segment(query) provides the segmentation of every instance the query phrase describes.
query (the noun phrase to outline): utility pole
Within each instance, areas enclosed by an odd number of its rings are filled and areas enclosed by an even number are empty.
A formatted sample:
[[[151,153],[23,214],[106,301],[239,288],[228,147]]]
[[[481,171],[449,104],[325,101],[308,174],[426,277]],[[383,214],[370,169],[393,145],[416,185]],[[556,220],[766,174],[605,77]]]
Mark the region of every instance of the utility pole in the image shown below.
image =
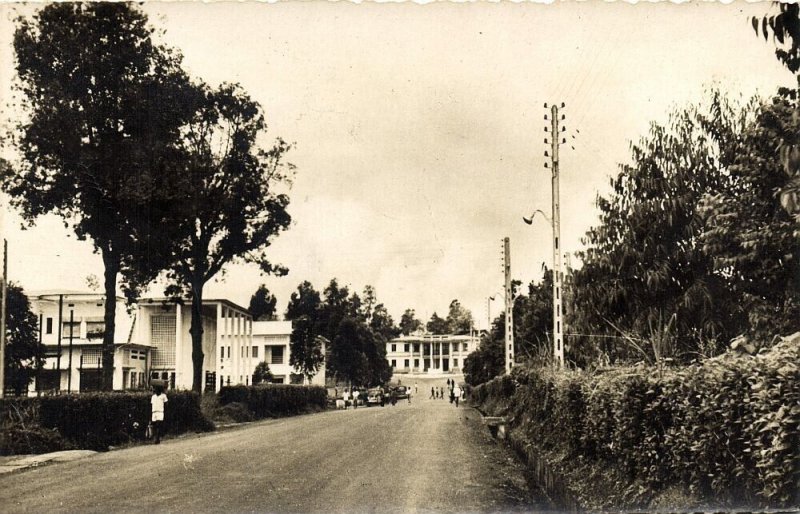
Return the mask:
[[[504,237],[504,265],[505,287],[505,305],[506,309],[505,314],[505,373],[510,373],[514,364],[513,314],[513,303],[510,267],[510,241],[508,237]]]
[[[559,121],[564,119],[564,114],[559,119],[559,108],[554,104],[551,108],[551,154],[552,176],[552,218],[553,240],[553,354],[555,363],[562,368],[564,364],[562,303],[562,281],[563,277],[561,257],[560,234],[560,203],[559,180],[559,142],[567,142],[561,138],[560,134],[566,128],[559,129]],[[562,102],[561,107],[565,107]]]
[[[7,240],[3,239],[3,267],[1,289],[2,298],[0,301],[0,398],[4,397],[5,389],[5,354],[7,343],[6,317],[7,309],[7,265],[8,261],[7,257],[8,249]]]

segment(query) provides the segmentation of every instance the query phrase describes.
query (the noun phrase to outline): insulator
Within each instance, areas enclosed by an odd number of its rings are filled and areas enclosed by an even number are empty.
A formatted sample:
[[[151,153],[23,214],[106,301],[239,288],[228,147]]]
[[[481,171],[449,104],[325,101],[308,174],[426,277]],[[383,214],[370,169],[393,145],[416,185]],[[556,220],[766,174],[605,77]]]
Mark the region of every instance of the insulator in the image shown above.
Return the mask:
[[[562,144],[565,144],[566,143],[566,139],[564,138],[562,138]]]
[[[562,114],[562,119],[561,117],[562,121],[565,120],[565,116],[566,115]]]
[[[548,116],[546,113],[544,116],[544,120],[548,120]]]
[[[561,104],[562,109],[563,108],[565,108],[565,104],[563,101]]]
[[[546,137],[544,140],[544,144],[548,144],[548,140]]]
[[[561,132],[566,132],[566,127],[561,126],[563,127],[562,128]]]
[[[546,168],[550,167],[548,165],[548,163],[544,163],[544,167]]]
[[[545,151],[544,154],[545,157],[549,157],[548,151]]]
[[[548,127],[545,126],[544,129],[545,132],[548,132]]]
[[[544,107],[545,109],[548,108],[548,104],[546,103],[544,103]]]

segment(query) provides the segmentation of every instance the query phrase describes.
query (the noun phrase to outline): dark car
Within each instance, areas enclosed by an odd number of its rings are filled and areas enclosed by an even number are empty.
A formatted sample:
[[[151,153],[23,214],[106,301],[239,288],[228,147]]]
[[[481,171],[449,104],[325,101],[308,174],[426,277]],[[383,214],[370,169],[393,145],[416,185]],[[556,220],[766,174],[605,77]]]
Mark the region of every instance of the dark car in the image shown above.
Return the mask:
[[[367,405],[378,405],[385,406],[385,396],[384,392],[382,388],[374,388],[367,391]]]
[[[406,399],[408,398],[410,393],[409,389],[405,386],[400,385],[394,388],[395,393],[397,399]]]

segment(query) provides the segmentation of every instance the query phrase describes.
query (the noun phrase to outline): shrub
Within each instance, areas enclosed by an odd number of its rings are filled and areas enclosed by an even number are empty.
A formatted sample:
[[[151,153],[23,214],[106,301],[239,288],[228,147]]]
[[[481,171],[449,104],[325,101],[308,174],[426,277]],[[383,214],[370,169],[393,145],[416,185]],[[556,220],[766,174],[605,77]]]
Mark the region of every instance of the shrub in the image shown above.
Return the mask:
[[[37,425],[29,426],[17,425],[0,429],[0,455],[17,455],[38,454],[73,449],[73,446],[62,438],[57,430],[43,428]]]
[[[82,449],[106,450],[109,446],[144,439],[146,426],[150,420],[150,395],[146,393],[110,392],[112,393],[85,393],[78,395],[65,395],[40,398],[40,422],[43,427],[57,429],[62,436]],[[189,431],[205,431],[213,429],[213,424],[201,413],[199,397],[196,393],[185,391],[172,391],[167,393],[168,399],[163,427],[165,433],[177,434]]]
[[[523,430],[537,448],[556,458],[579,455],[600,469],[616,468],[621,474],[626,497],[647,500],[641,494],[677,486],[684,487],[699,498],[738,504],[744,502],[773,506],[797,506],[800,472],[800,336],[793,337],[754,357],[747,355],[726,355],[680,369],[656,369],[643,366],[611,370],[596,374],[556,371],[541,368],[516,370],[512,376],[499,377],[473,389],[472,398],[491,413],[510,410],[514,430]]]
[[[220,404],[224,406],[235,403],[245,404],[255,418],[277,417],[302,413],[314,409],[322,409],[326,408],[327,394],[326,388],[319,386],[308,386],[277,384],[267,384],[255,386],[231,386],[223,387],[219,393]]]

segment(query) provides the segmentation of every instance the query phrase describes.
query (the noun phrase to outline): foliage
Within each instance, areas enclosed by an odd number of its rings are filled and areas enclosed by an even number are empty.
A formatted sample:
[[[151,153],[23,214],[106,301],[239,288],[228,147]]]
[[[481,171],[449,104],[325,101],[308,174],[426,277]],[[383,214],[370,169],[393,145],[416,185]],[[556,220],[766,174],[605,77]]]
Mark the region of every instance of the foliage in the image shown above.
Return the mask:
[[[446,321],[448,328],[448,333],[455,334],[467,334],[473,329],[474,321],[471,312],[467,309],[463,307],[457,299],[451,301],[449,306]]]
[[[303,316],[293,321],[293,328],[290,340],[290,364],[297,370],[304,375],[310,380],[319,370],[325,362],[325,355],[323,352],[323,336],[315,334],[313,320],[307,316]]]
[[[674,357],[691,360],[705,342],[728,340],[743,330],[741,305],[731,293],[725,276],[714,269],[713,257],[707,254],[699,241],[705,227],[700,205],[702,198],[725,187],[727,170],[735,156],[735,142],[752,116],[752,105],[742,108],[732,104],[718,92],[712,92],[708,107],[690,107],[672,113],[667,125],[652,124],[649,135],[631,147],[631,164],[621,165],[619,175],[611,180],[612,191],[608,198],[598,198],[602,223],[589,231],[585,240],[589,248],[582,254],[584,266],[574,274],[573,317],[567,321],[574,332],[600,335],[600,339],[573,339],[570,358],[578,362],[597,360],[597,352],[612,361],[623,359],[653,360]]]
[[[263,283],[251,297],[249,305],[249,310],[255,321],[267,321],[272,320],[276,310],[277,299],[267,288]]]
[[[218,394],[220,404],[224,406],[234,403],[244,404],[256,419],[300,414],[314,409],[319,410],[326,408],[327,394],[326,388],[319,386],[307,386],[276,384],[254,386],[235,386],[223,387]]]
[[[66,439],[80,448],[104,451],[110,446],[134,440],[144,440],[146,426],[151,418],[150,394],[144,393],[114,392],[112,393],[87,393],[44,397],[40,398],[40,425],[45,428],[55,428]],[[213,425],[203,414],[200,407],[200,398],[196,393],[184,391],[169,391],[163,427],[165,433],[177,434],[189,431],[204,431],[213,430]]]
[[[550,336],[553,326],[553,305],[552,301],[553,275],[551,270],[544,269],[542,280],[537,284],[533,281],[529,284],[527,296],[521,295],[515,299],[513,308],[515,353],[530,362],[546,363],[552,351]]]
[[[274,378],[268,363],[264,361],[260,361],[256,366],[253,375],[253,384],[257,385],[265,383],[270,383]]]
[[[168,185],[171,175],[165,172],[175,160],[175,145],[180,127],[189,115],[175,99],[189,85],[177,55],[153,43],[146,16],[132,3],[59,3],[45,6],[31,19],[18,18],[14,41],[19,89],[27,118],[17,126],[15,145],[21,156],[18,166],[4,170],[3,188],[30,225],[41,215],[54,212],[70,224],[80,239],[90,239],[104,261],[105,322],[107,329],[103,342],[103,383],[110,389],[113,370],[114,313],[116,306],[116,281],[121,273],[123,288],[130,299],[164,267],[163,209],[173,202],[162,193],[174,190]]]
[[[421,329],[423,326],[422,322],[415,317],[415,309],[406,309],[401,318],[399,325],[400,332],[404,335],[407,336]]]
[[[786,182],[785,166],[775,157],[776,147],[795,148],[800,144],[800,127],[796,118],[798,108],[797,93],[783,89],[779,94],[759,108],[756,118],[737,140],[735,157],[725,177],[725,186],[704,196],[701,208],[706,228],[701,235],[704,253],[713,258],[714,269],[723,275],[748,321],[747,327],[750,332],[762,338],[775,333],[785,334],[800,330],[800,228],[777,200]],[[800,164],[800,150],[791,150],[791,158]]]
[[[463,369],[466,383],[473,386],[486,382],[503,373],[505,366],[504,346],[505,330],[505,315],[501,314],[493,323],[490,332],[482,336],[478,348],[465,358]]]
[[[387,382],[391,377],[391,369],[386,360],[385,340],[377,336],[364,324],[353,318],[346,317],[341,322],[332,341],[330,354],[328,362],[328,369],[337,379],[345,381],[357,386],[377,386]]]
[[[552,458],[582,459],[603,470],[620,470],[621,489],[639,491],[637,501],[649,502],[647,495],[675,486],[686,487],[701,498],[730,505],[797,506],[800,474],[800,359],[800,333],[755,356],[727,354],[681,369],[638,367],[612,369],[596,375],[585,372],[560,372],[545,368],[519,370],[475,388],[472,397],[481,404],[500,406],[513,421],[513,429],[526,432],[539,450]]]
[[[426,330],[430,333],[435,335],[448,334],[450,331],[450,327],[446,319],[440,317],[435,311],[426,325]]]
[[[44,346],[39,343],[38,336],[38,321],[36,315],[31,311],[29,301],[22,288],[10,282],[7,288],[8,295],[7,308],[7,344],[5,350],[5,374],[6,386],[12,388],[17,396],[22,394],[36,375],[37,371],[42,368],[44,359]]]
[[[399,337],[401,330],[396,326],[392,317],[383,303],[377,303],[373,309],[371,318],[369,322],[370,327],[374,333],[379,335],[386,341]]]
[[[215,90],[201,84],[180,100],[192,107],[194,115],[184,130],[182,145],[185,169],[180,171],[181,180],[176,187],[185,194],[185,199],[172,205],[169,239],[173,242],[173,264],[167,275],[173,283],[168,292],[173,295],[182,290],[192,298],[192,318],[190,331],[192,336],[193,390],[200,392],[202,386],[202,313],[203,287],[229,263],[239,261],[258,263],[263,273],[283,274],[287,270],[268,262],[266,252],[275,235],[289,227],[290,217],[286,210],[289,201],[288,196],[275,190],[288,180],[293,166],[282,161],[290,146],[279,138],[272,148],[265,150],[259,146],[258,139],[265,136],[267,127],[261,107],[237,86],[224,84]]]

